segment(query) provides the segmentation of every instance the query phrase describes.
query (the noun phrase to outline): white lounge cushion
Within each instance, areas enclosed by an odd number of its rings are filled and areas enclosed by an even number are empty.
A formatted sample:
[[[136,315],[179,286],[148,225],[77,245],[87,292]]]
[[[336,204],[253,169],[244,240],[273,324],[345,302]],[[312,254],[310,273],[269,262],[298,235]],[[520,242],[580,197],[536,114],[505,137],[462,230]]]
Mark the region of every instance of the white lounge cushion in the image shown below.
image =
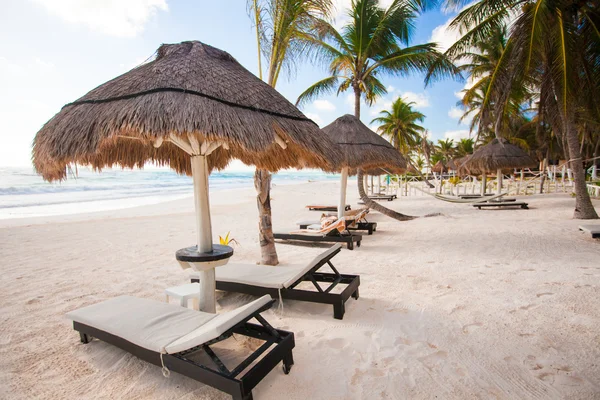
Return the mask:
[[[596,234],[600,234],[600,225],[580,225],[579,228],[581,230],[589,233],[593,235]]]
[[[243,284],[268,288],[274,288],[279,289],[286,288],[293,284],[323,260],[341,248],[341,244],[335,244],[331,248],[315,257],[311,262],[305,265],[281,266],[270,266],[250,264],[239,264],[231,263],[215,269],[217,281]]]
[[[156,352],[163,352],[166,346],[214,318],[215,314],[199,312],[179,306],[146,299],[129,296],[120,296],[93,305],[69,312],[66,317],[72,320],[98,329],[119,337],[137,345]]]
[[[173,353],[182,351],[202,344],[219,336],[270,301],[271,297],[267,295],[239,308],[222,314],[213,314],[196,311],[175,305],[129,296],[121,296],[67,313],[67,318],[117,336],[146,349],[162,353],[166,352]]]
[[[271,296],[265,295],[254,301],[236,309],[217,315],[204,325],[183,336],[166,347],[167,353],[172,354],[180,352],[202,344],[218,337],[226,332],[231,328],[257,311],[272,300]]]

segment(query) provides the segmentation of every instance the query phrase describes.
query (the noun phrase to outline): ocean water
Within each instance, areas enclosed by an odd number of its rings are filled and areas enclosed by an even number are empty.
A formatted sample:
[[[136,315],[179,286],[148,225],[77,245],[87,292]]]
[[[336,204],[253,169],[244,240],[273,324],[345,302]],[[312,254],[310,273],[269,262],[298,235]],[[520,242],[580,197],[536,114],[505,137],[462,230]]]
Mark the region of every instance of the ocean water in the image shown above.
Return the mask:
[[[98,174],[87,168],[80,167],[76,178],[72,177],[60,183],[47,183],[30,168],[12,168],[0,167],[0,219],[72,214],[126,208],[163,202],[182,198],[193,195],[192,177],[182,176],[168,169],[123,170],[117,169],[107,169]],[[209,183],[211,191],[249,187],[253,187],[253,171],[224,171],[211,173]],[[273,175],[273,184],[280,185],[300,183],[309,181],[336,180],[338,176],[312,170],[297,171],[287,170]]]

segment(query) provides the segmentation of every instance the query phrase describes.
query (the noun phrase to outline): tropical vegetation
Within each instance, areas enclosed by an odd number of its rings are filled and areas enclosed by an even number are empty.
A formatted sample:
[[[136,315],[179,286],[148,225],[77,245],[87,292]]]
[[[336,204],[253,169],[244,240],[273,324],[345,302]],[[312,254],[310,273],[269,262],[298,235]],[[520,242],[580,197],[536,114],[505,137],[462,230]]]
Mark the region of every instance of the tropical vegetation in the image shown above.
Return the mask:
[[[315,47],[315,43],[310,38],[315,26],[330,18],[333,7],[332,0],[248,0],[248,10],[255,26],[258,52],[259,76],[262,80],[262,58],[267,60],[267,83],[275,88],[282,71],[286,70],[291,73],[301,60]],[[273,237],[270,199],[271,175],[268,171],[257,169],[254,178],[255,187],[257,191],[257,204],[259,211],[259,238],[261,250],[261,263],[268,265],[278,265],[278,259]]]

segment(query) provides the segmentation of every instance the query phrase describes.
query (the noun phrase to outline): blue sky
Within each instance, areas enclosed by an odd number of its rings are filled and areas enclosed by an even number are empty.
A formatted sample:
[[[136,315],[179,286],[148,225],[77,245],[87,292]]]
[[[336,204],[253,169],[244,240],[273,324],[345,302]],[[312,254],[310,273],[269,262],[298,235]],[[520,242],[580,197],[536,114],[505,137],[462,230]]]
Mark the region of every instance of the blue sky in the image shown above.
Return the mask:
[[[194,40],[199,40],[229,52],[245,67],[257,75],[256,45],[252,25],[247,13],[245,0],[210,1],[203,0],[0,0],[0,88],[0,166],[26,166],[31,164],[31,143],[35,134],[64,104],[74,100],[100,84],[127,71],[152,56],[160,44]],[[422,75],[405,78],[386,77],[382,79],[391,92],[370,108],[362,107],[362,121],[368,124],[378,111],[389,106],[394,98],[399,95],[417,103],[418,109],[427,116],[424,124],[430,131],[433,139],[466,137],[468,133],[466,125],[459,125],[456,105],[458,92],[465,86],[464,82],[441,81],[425,89]],[[419,18],[413,43],[436,41],[443,47],[452,43],[456,35],[446,29],[452,14],[432,10]],[[341,115],[353,112],[348,92],[338,96],[327,96],[303,107],[304,112],[323,127]],[[307,63],[298,66],[295,76],[280,78],[277,89],[293,103],[305,88],[327,75],[324,68]],[[345,8],[351,0],[336,0],[338,13],[336,25],[344,24]],[[390,0],[381,0],[383,5]]]

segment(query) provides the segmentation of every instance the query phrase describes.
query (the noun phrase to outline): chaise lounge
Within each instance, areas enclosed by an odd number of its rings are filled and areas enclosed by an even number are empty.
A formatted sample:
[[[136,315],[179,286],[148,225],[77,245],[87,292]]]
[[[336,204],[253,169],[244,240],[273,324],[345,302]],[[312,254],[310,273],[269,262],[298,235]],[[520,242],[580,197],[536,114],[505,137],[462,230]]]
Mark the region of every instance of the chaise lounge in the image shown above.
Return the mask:
[[[338,210],[338,206],[332,205],[307,205],[306,208],[307,208],[311,211],[318,211],[322,212],[324,211],[337,212]],[[346,205],[345,207],[345,211],[347,211],[351,210],[351,206],[350,205]]]
[[[481,210],[481,208],[498,207],[498,208],[515,207],[519,207],[522,209],[528,209],[528,203],[522,202],[517,202],[511,199],[507,201],[497,201],[481,202],[473,204],[472,206],[477,208]]]
[[[288,374],[293,364],[292,350],[295,346],[293,333],[273,328],[260,314],[271,307],[274,301],[266,295],[257,300],[231,311],[220,314],[213,314],[196,311],[170,304],[128,296],[121,296],[70,312],[66,316],[72,320],[74,329],[79,332],[81,343],[89,343],[93,337],[118,347],[146,361],[163,367],[163,375],[167,378],[172,370],[232,395],[234,400],[252,400],[252,390],[279,362],[283,362],[283,371]],[[233,333],[261,340],[265,342],[236,366],[229,368],[210,347],[231,337]],[[198,360],[199,355],[210,359],[207,366]],[[247,322],[253,318],[257,319],[260,325]]]
[[[360,208],[362,209],[352,210],[346,213],[345,217],[346,221],[346,230],[363,230],[368,232],[368,235],[372,235],[377,229],[377,222],[369,222],[366,220],[366,216],[369,212],[369,208]],[[321,228],[321,222],[312,220],[310,221],[301,221],[296,223],[300,229],[315,229],[317,230]],[[328,214],[324,214],[321,218],[334,218],[336,215]]]
[[[309,263],[305,265],[289,266],[269,266],[250,264],[229,264],[216,268],[216,288],[220,290],[248,294],[257,296],[266,295],[294,300],[333,305],[334,318],[343,319],[346,301],[351,297],[358,300],[359,294],[360,276],[354,275],[340,274],[330,260],[341,251],[341,245],[337,244],[316,257]],[[304,282],[311,282],[317,290],[298,289],[298,285]],[[331,292],[338,284],[347,285],[339,294]],[[329,266],[334,273],[317,272],[325,265]],[[327,287],[323,289],[319,283],[327,283]],[[197,277],[192,277],[192,282],[198,282]]]
[[[579,225],[579,230],[586,232],[590,233],[592,237],[593,238],[600,238],[600,225]]]
[[[347,230],[345,218],[342,218],[329,225],[320,229],[301,229],[287,233],[281,232],[274,233],[274,239],[293,241],[316,242],[325,243],[329,242],[338,243],[346,243],[348,249],[353,251],[355,242],[357,247],[360,247],[362,239],[362,235],[352,233]]]

